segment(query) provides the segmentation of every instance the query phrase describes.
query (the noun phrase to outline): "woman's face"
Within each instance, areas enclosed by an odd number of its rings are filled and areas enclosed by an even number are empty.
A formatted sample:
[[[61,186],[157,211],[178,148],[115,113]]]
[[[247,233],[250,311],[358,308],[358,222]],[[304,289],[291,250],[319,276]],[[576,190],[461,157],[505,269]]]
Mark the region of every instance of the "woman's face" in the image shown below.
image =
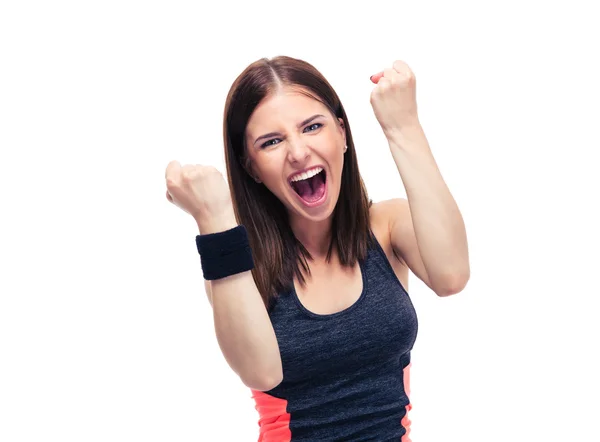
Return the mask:
[[[345,134],[343,121],[332,116],[327,107],[318,101],[290,88],[284,88],[263,100],[254,111],[246,127],[246,144],[252,175],[263,183],[284,204],[292,218],[302,218],[314,221],[321,221],[331,216],[339,196],[345,148]]]

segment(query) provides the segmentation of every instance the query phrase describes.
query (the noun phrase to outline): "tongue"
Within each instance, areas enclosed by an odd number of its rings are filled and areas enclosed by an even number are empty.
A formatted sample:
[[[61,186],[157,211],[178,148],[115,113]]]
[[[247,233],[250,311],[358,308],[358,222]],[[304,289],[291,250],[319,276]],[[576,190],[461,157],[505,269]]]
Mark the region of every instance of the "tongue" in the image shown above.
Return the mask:
[[[294,188],[301,198],[307,202],[313,202],[319,200],[323,195],[325,191],[325,185],[322,172],[311,178],[304,180],[298,181],[294,183]]]

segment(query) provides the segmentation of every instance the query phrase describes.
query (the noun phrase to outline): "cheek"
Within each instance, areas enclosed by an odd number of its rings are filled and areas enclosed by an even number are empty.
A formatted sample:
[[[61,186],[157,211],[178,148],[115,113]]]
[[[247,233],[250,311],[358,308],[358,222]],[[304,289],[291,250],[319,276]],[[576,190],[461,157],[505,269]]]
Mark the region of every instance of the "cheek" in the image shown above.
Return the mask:
[[[257,170],[262,178],[263,183],[271,190],[276,192],[276,189],[282,184],[283,162],[279,155],[273,152],[262,157],[257,164]]]
[[[329,160],[333,163],[332,166],[338,167],[341,169],[343,165],[344,157],[344,151],[343,147],[338,140],[334,140],[328,147],[327,155]]]
[[[320,155],[327,159],[331,160],[338,159],[340,154],[343,150],[342,146],[342,142],[336,137],[332,135],[328,135],[319,141],[318,146],[319,147],[315,146]]]

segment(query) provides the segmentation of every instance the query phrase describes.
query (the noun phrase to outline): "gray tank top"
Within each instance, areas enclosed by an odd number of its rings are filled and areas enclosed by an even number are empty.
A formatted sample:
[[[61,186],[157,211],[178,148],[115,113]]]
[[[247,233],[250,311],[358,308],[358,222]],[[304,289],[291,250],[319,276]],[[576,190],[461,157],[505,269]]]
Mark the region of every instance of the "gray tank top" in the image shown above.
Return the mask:
[[[410,353],[416,340],[418,324],[416,313],[409,296],[395,274],[375,235],[372,239],[366,259],[359,263],[362,276],[363,290],[358,300],[343,311],[324,315],[311,312],[302,305],[294,289],[279,295],[269,313],[277,338],[283,365],[283,380],[277,387],[265,392],[254,392],[260,417],[261,441],[282,440],[282,425],[289,434],[284,440],[299,441],[375,441],[400,440],[407,432],[407,411],[411,408],[403,370],[410,364]],[[269,437],[269,429],[274,429],[272,436],[278,433],[277,440]],[[273,413],[278,403],[281,412]]]

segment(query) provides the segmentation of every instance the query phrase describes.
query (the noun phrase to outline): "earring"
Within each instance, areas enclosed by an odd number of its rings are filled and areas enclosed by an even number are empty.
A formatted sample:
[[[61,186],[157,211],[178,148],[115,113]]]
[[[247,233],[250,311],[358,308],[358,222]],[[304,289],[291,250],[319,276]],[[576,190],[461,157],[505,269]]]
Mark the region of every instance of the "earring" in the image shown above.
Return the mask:
[[[346,146],[345,144],[344,151],[345,152],[346,152],[348,148],[347,144]]]

